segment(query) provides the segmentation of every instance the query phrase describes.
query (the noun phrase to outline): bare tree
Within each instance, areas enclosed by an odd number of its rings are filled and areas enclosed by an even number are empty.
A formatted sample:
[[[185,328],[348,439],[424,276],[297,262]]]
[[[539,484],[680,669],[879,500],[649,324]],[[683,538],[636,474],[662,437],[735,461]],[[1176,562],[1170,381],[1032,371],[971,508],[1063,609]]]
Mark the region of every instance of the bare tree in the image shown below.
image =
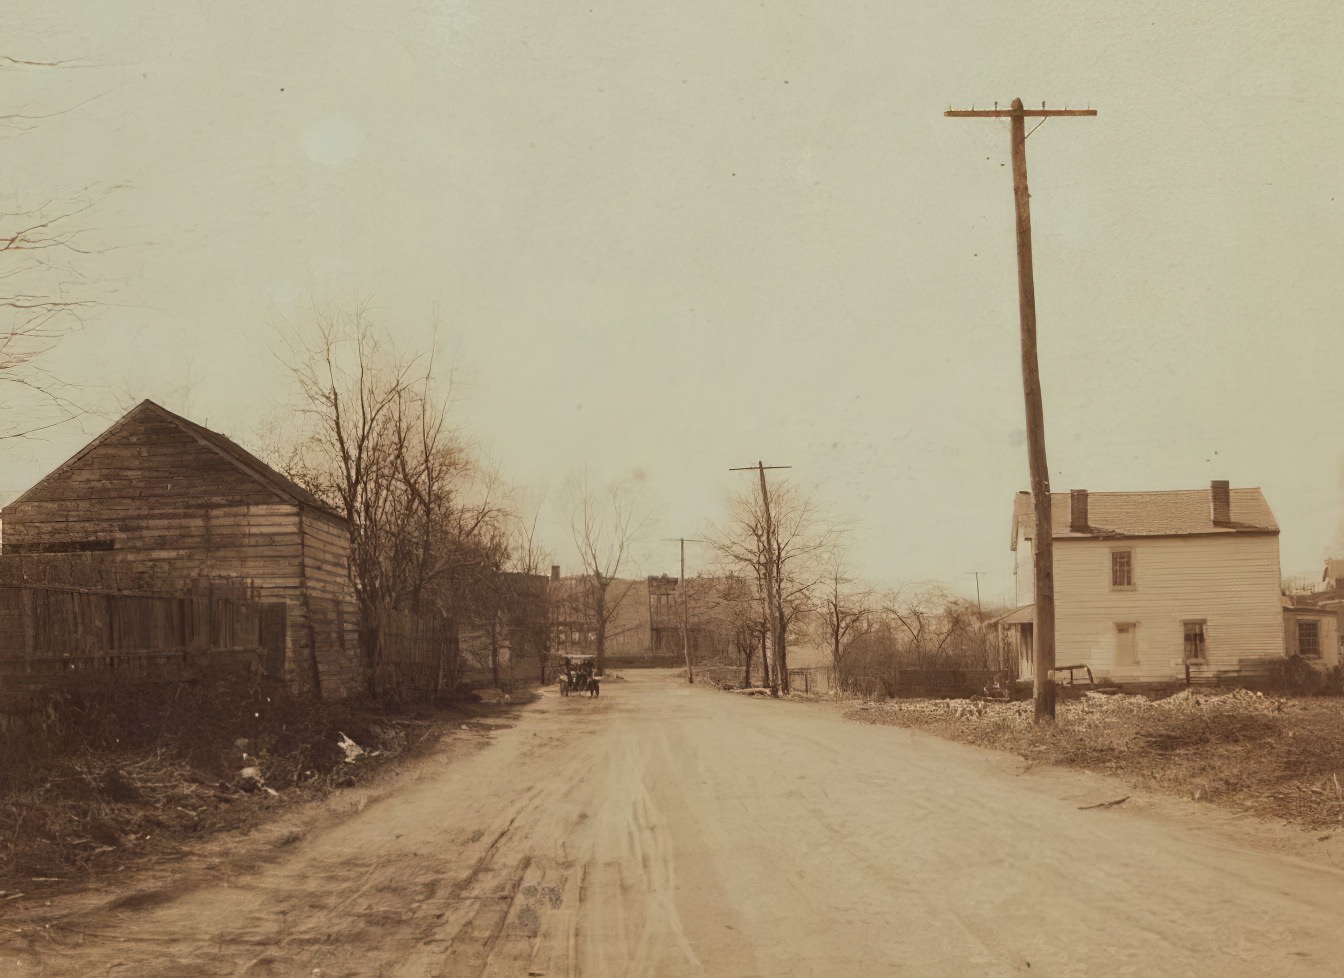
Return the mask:
[[[871,591],[858,586],[846,570],[843,552],[837,547],[829,556],[821,585],[817,589],[816,607],[830,648],[836,693],[838,697],[844,685],[846,660],[855,640],[867,632],[872,623],[876,610]]]
[[[902,647],[903,659],[915,668],[937,668],[954,651],[967,623],[962,615],[950,615],[946,613],[951,604],[951,597],[945,589],[936,585],[927,585],[904,594],[898,593],[888,599],[885,609],[897,622],[904,633]]]
[[[617,583],[621,569],[629,560],[632,546],[647,524],[648,513],[636,483],[629,481],[615,482],[600,490],[593,488],[586,474],[572,482],[570,491],[573,501],[571,528],[574,543],[579,553],[584,573],[580,592],[583,609],[595,634],[596,666],[599,672],[604,671],[608,628],[633,584],[622,586]]]
[[[91,241],[90,213],[109,191],[92,185],[65,196],[51,196],[26,204],[15,197],[13,207],[0,209],[0,418],[0,438],[18,437],[60,424],[80,413],[73,387],[44,367],[45,356],[67,335],[83,326],[89,314],[102,303],[90,274],[88,258],[103,250]],[[0,139],[17,139],[43,122],[69,110],[64,108],[46,112],[8,111],[0,114]],[[76,67],[73,62],[43,62],[0,56],[0,74],[55,71]]]
[[[975,601],[950,594],[941,584],[922,584],[882,596],[872,596],[873,605],[862,630],[851,635],[849,647],[845,654],[846,666],[852,678],[860,675],[878,680],[894,695],[907,683],[901,677],[902,670],[1002,671],[1004,667],[992,630],[987,627]]]
[[[707,613],[722,637],[725,652],[742,667],[742,686],[749,687],[752,683],[752,665],[757,652],[762,649],[767,626],[758,582],[730,573],[715,580],[716,586],[700,600],[707,609]],[[765,669],[764,684],[769,685],[768,663],[762,655],[762,662]]]
[[[808,609],[812,590],[823,580],[825,557],[834,544],[837,528],[821,521],[811,498],[783,479],[770,490],[769,506],[757,490],[740,493],[731,499],[727,523],[708,532],[709,540],[725,561],[749,571],[759,583],[764,605],[771,656],[775,681],[784,692],[789,692],[787,649],[790,628]]]
[[[374,691],[382,653],[382,627],[389,613],[436,617],[452,624],[478,605],[507,560],[506,512],[498,501],[498,474],[481,468],[458,431],[449,424],[447,402],[439,393],[433,353],[418,357],[400,357],[362,308],[330,312],[316,311],[310,330],[290,330],[287,362],[298,386],[300,431],[279,464],[292,478],[335,506],[348,520],[351,536],[351,578],[361,617],[361,647],[370,690]]]

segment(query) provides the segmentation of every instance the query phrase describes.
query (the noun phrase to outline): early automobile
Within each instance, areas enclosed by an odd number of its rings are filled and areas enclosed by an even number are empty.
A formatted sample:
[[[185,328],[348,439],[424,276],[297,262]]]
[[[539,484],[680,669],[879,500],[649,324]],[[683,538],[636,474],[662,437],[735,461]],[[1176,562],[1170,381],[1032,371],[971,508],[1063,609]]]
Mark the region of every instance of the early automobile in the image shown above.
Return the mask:
[[[567,655],[562,657],[559,679],[560,691],[563,696],[588,691],[589,683],[595,673],[595,657],[590,655]]]

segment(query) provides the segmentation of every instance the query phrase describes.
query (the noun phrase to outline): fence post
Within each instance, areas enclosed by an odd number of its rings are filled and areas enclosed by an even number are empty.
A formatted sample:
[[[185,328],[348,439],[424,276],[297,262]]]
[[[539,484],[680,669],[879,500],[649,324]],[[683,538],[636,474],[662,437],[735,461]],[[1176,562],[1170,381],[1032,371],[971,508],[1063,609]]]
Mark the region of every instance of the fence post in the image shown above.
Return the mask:
[[[20,591],[21,599],[21,612],[23,620],[23,648],[26,671],[31,671],[31,657],[34,651],[34,626],[33,603],[33,591],[26,589]]]

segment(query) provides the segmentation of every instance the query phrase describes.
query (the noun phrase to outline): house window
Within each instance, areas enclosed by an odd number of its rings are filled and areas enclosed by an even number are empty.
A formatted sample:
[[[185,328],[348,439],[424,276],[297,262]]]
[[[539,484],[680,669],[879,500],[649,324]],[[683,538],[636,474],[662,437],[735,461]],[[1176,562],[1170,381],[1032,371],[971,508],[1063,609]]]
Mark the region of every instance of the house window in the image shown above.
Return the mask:
[[[1206,622],[1202,620],[1191,620],[1183,622],[1184,634],[1184,661],[1189,662],[1204,662],[1207,658],[1205,628]]]
[[[1111,588],[1134,588],[1134,566],[1132,550],[1113,550],[1111,554]]]
[[[1137,665],[1138,661],[1137,653],[1136,628],[1136,623],[1116,623],[1116,666],[1128,666]]]
[[[1321,658],[1320,630],[1320,622],[1312,620],[1299,620],[1298,625],[1298,653],[1305,658]]]

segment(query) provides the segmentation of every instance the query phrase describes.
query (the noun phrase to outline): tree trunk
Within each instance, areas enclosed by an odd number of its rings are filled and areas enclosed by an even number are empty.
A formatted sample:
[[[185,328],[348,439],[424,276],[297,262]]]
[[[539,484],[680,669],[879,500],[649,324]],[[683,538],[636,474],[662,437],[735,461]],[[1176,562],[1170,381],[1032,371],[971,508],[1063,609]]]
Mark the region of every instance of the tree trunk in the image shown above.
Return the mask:
[[[606,594],[607,584],[599,578],[595,595],[596,625],[596,652],[595,671],[599,674],[604,673],[607,619],[606,604]]]
[[[490,628],[490,639],[492,680],[494,688],[498,689],[500,685],[499,661],[498,625],[496,620],[492,620]]]
[[[776,680],[782,692],[786,694],[790,692],[787,662],[787,626],[781,601],[777,606],[777,618],[775,624],[776,637],[775,648],[775,658]]]
[[[835,685],[836,699],[840,699],[842,684],[840,668],[841,656],[840,639],[840,626],[838,620],[833,623],[832,639],[833,681]]]
[[[769,629],[763,628],[761,634],[761,656],[763,675],[763,685],[766,689],[771,687],[771,679],[770,656],[767,644]]]

